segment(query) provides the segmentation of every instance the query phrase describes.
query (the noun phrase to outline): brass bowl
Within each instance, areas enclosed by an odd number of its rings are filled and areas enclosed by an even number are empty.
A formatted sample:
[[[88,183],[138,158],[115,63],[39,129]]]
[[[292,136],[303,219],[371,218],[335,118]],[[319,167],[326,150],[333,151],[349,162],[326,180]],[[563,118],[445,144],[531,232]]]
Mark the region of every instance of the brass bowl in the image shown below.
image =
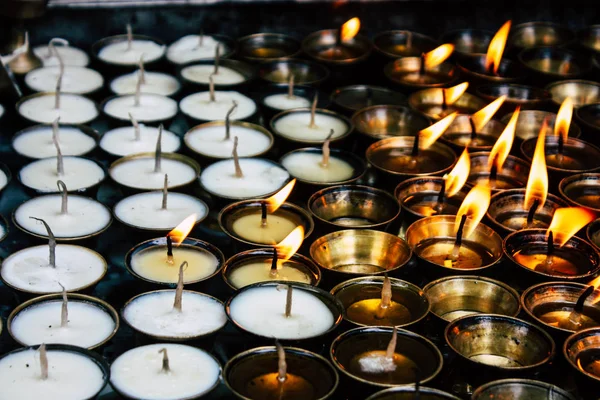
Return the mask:
[[[339,110],[346,115],[352,116],[356,112],[365,108],[379,105],[396,106],[406,105],[408,99],[402,94],[383,87],[370,85],[352,85],[338,88],[331,93],[330,98],[333,107]]]
[[[550,82],[561,79],[575,79],[585,75],[591,71],[592,67],[591,59],[572,51],[561,48],[551,47],[536,47],[523,50],[518,57],[520,63],[530,74],[535,79],[542,81]]]
[[[366,61],[371,53],[373,46],[367,37],[359,34],[348,40],[344,41],[343,46],[347,53],[346,57],[334,58],[328,57],[328,51],[338,46],[339,34],[338,29],[328,29],[314,32],[308,35],[302,42],[302,50],[308,57],[320,63],[331,65],[343,65],[354,64]]]
[[[482,129],[476,133],[475,140],[475,144],[472,143],[472,130],[470,120],[470,115],[466,115],[462,114],[457,116],[439,139],[443,143],[454,149],[457,154],[461,154],[466,146],[470,153],[480,151],[490,151],[505,128],[505,123],[492,119],[486,123]]]
[[[238,50],[237,56],[246,61],[255,63],[293,58],[299,56],[301,52],[301,45],[299,41],[287,35],[275,33],[257,33],[245,36],[237,40]]]
[[[588,80],[565,80],[551,83],[544,88],[552,94],[552,101],[558,109],[564,100],[568,97],[572,98],[574,109],[586,105],[600,102],[600,83]]]
[[[500,65],[496,74],[490,71],[489,72],[486,66],[486,57],[485,53],[480,55],[474,55],[468,58],[462,59],[458,64],[458,68],[461,74],[469,81],[476,85],[488,83],[494,83],[498,84],[505,83],[512,83],[521,81],[524,77],[524,75],[519,65],[511,60],[505,58],[501,59]]]
[[[521,106],[521,110],[536,109],[542,109],[551,101],[552,95],[546,90],[530,86],[507,83],[493,84],[479,86],[476,90],[476,94],[488,102],[494,101],[499,97],[503,95],[508,96],[496,115],[499,118],[505,114],[514,112],[517,106]]]
[[[457,56],[460,59],[475,57],[486,54],[491,40],[494,35],[494,32],[480,29],[459,29],[446,32],[441,36],[439,41],[442,43],[449,43],[455,46],[453,54]]]
[[[352,123],[354,124],[356,132],[364,136],[371,142],[396,136],[414,136],[421,130],[426,128],[431,125],[430,119],[422,114],[400,105],[379,105],[364,108],[356,112],[352,117]]]
[[[597,366],[597,358],[600,351],[600,327],[583,330],[575,333],[567,338],[563,347],[563,355],[571,368],[577,372],[578,376],[582,377],[588,381],[596,384],[600,384],[600,375],[591,373],[584,367],[593,368],[594,359]],[[582,362],[586,364],[586,366],[582,366]],[[598,371],[596,366],[595,371]]]
[[[577,38],[579,47],[592,54],[600,53],[600,25],[591,25],[577,32]]]
[[[408,100],[410,108],[435,121],[439,120],[453,112],[457,111],[462,114],[473,114],[489,103],[469,93],[464,93],[457,101],[450,105],[446,109],[442,109],[443,93],[438,87],[433,89],[425,89],[411,94]]]
[[[530,170],[530,163],[520,158],[509,155],[503,164],[502,169],[497,171],[497,175],[496,182],[492,188],[492,193],[496,193],[500,191],[509,189],[522,188],[526,186]],[[490,170],[488,164],[489,152],[479,152],[470,154],[471,162],[470,173],[466,185],[468,187],[472,187],[479,182],[483,182],[488,181],[490,174]]]
[[[583,106],[575,110],[575,118],[578,123],[581,124],[582,128],[586,134],[586,137],[592,142],[596,144],[600,143],[600,104],[596,103]]]
[[[427,69],[425,77],[429,78],[422,81],[410,79],[410,77],[418,74],[421,67],[422,61],[420,57],[406,57],[392,61],[385,65],[383,72],[388,81],[398,86],[407,91],[412,91],[429,88],[438,88],[450,86],[458,79],[458,71],[453,63],[448,62],[444,62],[434,67]]]
[[[415,32],[404,30],[392,30],[379,33],[373,39],[373,45],[376,52],[384,57],[388,59],[395,59],[403,57],[419,57],[424,53],[431,51],[439,45],[438,41],[428,36]]]
[[[438,389],[420,386],[418,390],[415,388],[408,386],[402,386],[400,387],[395,387],[382,390],[368,397],[366,400],[417,400],[420,398],[424,400],[460,400],[459,398],[451,394],[442,391]]]
[[[565,26],[551,22],[543,21],[534,21],[516,25],[511,28],[507,44],[507,48],[512,52],[518,52],[524,49],[544,46],[553,47],[564,46],[571,43],[575,40],[575,36],[574,32]]]
[[[580,207],[585,207],[597,213],[600,213],[600,173],[584,173],[582,174],[577,174],[564,178],[559,185],[559,193],[571,206]]]
[[[299,85],[314,86],[318,86],[328,79],[330,74],[329,70],[325,66],[310,61],[298,59],[290,59],[288,60],[282,60],[266,62],[260,65],[258,72],[259,78],[270,84],[285,84],[289,82],[290,75],[294,75],[295,84]]]
[[[595,247],[598,252],[600,252],[600,218],[595,220],[588,225],[586,229],[586,240],[590,243]]]
[[[504,379],[490,382],[478,387],[473,394],[472,400],[508,399],[519,400],[517,399],[542,400],[576,400],[575,397],[568,392],[554,385],[544,382],[527,379]]]
[[[545,119],[548,123],[548,129],[547,134],[553,131],[556,120],[556,114],[551,112],[538,110],[522,110],[519,114],[516,125],[515,136],[516,143],[513,145],[513,149],[518,148],[519,143],[529,139],[537,138]],[[571,123],[568,133],[569,137],[575,138],[579,138],[581,134],[581,130],[577,124]],[[512,112],[502,117],[501,122],[507,124],[512,116]]]

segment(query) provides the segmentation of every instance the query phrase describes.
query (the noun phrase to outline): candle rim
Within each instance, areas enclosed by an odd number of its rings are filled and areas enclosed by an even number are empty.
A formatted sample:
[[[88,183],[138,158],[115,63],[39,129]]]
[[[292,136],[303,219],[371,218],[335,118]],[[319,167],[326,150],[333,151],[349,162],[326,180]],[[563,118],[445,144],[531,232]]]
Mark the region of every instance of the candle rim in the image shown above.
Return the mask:
[[[22,105],[33,99],[49,96],[53,99],[57,96],[55,92],[37,92],[32,94],[22,97],[15,103],[15,109],[19,116],[37,125],[44,125],[51,124],[51,122],[45,123],[42,121],[31,118],[20,111]],[[63,124],[66,125],[86,125],[98,118],[101,112],[98,103],[85,95],[70,93],[61,93],[59,97],[69,97],[78,99],[93,105],[95,111],[95,115],[86,120],[75,123]]]
[[[115,44],[128,41],[128,34],[119,34],[105,37],[95,42],[91,48],[92,58],[106,65],[123,69],[124,68],[134,69],[138,67],[138,62],[136,59],[135,63],[127,64],[116,63],[108,61],[100,57],[99,56],[100,51],[108,45]],[[161,40],[152,36],[133,33],[131,36],[133,40],[151,41],[163,48],[160,56],[154,59],[144,60],[144,65],[146,66],[157,63],[162,60],[165,56],[167,48],[166,44]]]
[[[59,123],[59,133],[61,129],[72,130],[82,134],[94,140],[94,145],[90,150],[85,153],[76,155],[80,157],[86,157],[98,147],[101,136],[97,130],[85,124],[72,124],[64,123],[66,124]],[[16,132],[11,139],[11,146],[14,151],[21,156],[31,161],[45,158],[47,157],[39,158],[33,158],[18,151],[14,144],[21,136],[26,136],[33,133],[30,132],[43,131],[47,131],[49,135],[52,135],[52,124],[38,123],[34,125],[26,127]],[[0,169],[4,170],[1,165],[4,165],[0,163]]]

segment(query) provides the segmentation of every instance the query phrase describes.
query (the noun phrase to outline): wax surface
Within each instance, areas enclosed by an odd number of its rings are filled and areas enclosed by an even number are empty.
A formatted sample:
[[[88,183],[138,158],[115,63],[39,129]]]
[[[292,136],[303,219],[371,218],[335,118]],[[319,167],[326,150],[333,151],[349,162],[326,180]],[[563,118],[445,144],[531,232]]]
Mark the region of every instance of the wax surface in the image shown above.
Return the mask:
[[[52,139],[52,126],[40,126],[22,133],[15,137],[12,144],[15,151],[27,157],[38,159],[56,156],[57,152]],[[59,126],[58,142],[63,156],[80,156],[88,153],[96,147],[96,143],[94,139],[86,134],[77,127]]]
[[[215,101],[211,102],[209,92],[200,92],[192,94],[182,99],[179,105],[182,112],[194,118],[207,121],[224,120],[234,101],[239,104],[230,117],[231,120],[241,120],[249,117],[256,112],[256,105],[253,100],[238,92],[230,91],[215,91]]]
[[[246,264],[233,269],[228,278],[230,283],[238,289],[251,284],[261,282],[274,280],[298,282],[309,284],[311,283],[311,278],[305,272],[289,263],[278,263],[278,267],[275,275],[271,274],[271,260],[266,260],[263,262],[255,262]]]
[[[58,52],[64,64],[64,65],[84,67],[89,64],[89,58],[86,52],[78,48],[70,46],[55,46],[55,48]],[[55,51],[50,51],[48,45],[41,45],[33,48],[34,54],[40,58],[44,66],[44,67],[53,66],[59,66],[59,61],[54,52]]]
[[[129,120],[129,113],[139,122],[153,122],[168,119],[174,116],[177,112],[177,102],[168,97],[149,93],[145,93],[140,96],[140,105],[135,106],[135,95],[123,95],[110,100],[104,105],[104,112],[112,117],[123,120]]]
[[[209,84],[210,80],[209,78],[212,74],[214,85],[230,85],[244,82],[247,79],[241,73],[231,68],[220,66],[217,74],[214,74],[215,67],[212,65],[194,65],[183,68],[181,72],[182,77],[193,82],[205,84]]]
[[[119,42],[108,44],[101,49],[98,53],[99,58],[106,62],[123,65],[131,65],[139,63],[141,57],[143,56],[144,63],[151,62],[160,58],[165,52],[165,46],[149,40],[143,40],[135,39],[131,41],[131,49],[128,48],[128,41],[126,40]]]
[[[161,169],[158,173],[154,171],[155,163],[154,157],[148,157],[129,160],[116,165],[110,169],[109,174],[116,182],[125,186],[148,190],[157,189],[162,189],[164,185],[164,175],[168,174],[168,188],[186,184],[192,181],[196,178],[196,171],[189,165],[181,161],[164,158],[161,159]]]
[[[83,124],[93,120],[98,116],[98,111],[94,102],[82,96],[73,94],[62,93],[60,96],[60,109],[55,108],[55,95],[46,95],[29,98],[21,104],[18,110],[20,114],[27,118],[36,122],[49,124],[60,117],[60,122],[64,124]]]
[[[197,221],[202,219],[207,215],[208,211],[206,205],[194,197],[189,195],[175,192],[168,193],[166,209],[162,209],[162,202],[163,196],[162,192],[149,192],[132,195],[126,198],[117,203],[114,209],[115,216],[123,222],[138,227],[150,229],[173,229],[187,217],[192,214],[196,214]]]
[[[182,312],[177,311],[173,307],[175,291],[171,290],[146,294],[137,298],[126,306],[123,312],[124,319],[136,329],[151,335],[179,338],[203,335],[217,330],[226,324],[227,319],[223,304],[213,298],[194,292],[186,291],[182,292]]]
[[[276,120],[274,126],[275,130],[281,135],[291,139],[306,141],[320,142],[324,142],[330,133],[331,128],[334,130],[333,139],[340,137],[347,133],[349,128],[347,124],[342,120],[335,116],[319,113],[315,113],[315,127],[310,127],[310,112],[295,112],[281,117]]]
[[[71,66],[65,66],[64,73],[61,84],[61,92],[66,93],[84,94],[93,92],[99,89],[103,86],[104,80],[101,74],[94,70],[88,68]],[[60,73],[60,70],[58,66],[52,66],[34,69],[25,75],[25,82],[33,91],[40,92],[55,92]]]
[[[134,127],[122,127],[111,130],[104,133],[99,143],[100,147],[108,153],[119,156],[125,156],[138,153],[151,152],[155,152],[159,129],[156,127],[146,126],[140,123],[140,139],[136,141]],[[180,149],[181,141],[177,135],[163,128],[161,142],[161,152],[175,152]]]
[[[254,129],[241,126],[230,126],[230,139],[225,139],[226,133],[226,127],[224,126],[204,126],[188,131],[184,139],[187,146],[196,152],[214,158],[230,158],[232,154],[234,141],[234,137],[238,137],[238,157],[250,157],[265,153],[271,144],[271,139],[263,133]]]
[[[264,104],[272,108],[281,110],[285,110],[297,108],[305,108],[310,107],[311,103],[309,99],[299,96],[295,95],[291,98],[286,94],[275,94],[265,97],[263,101]]]
[[[171,96],[179,90],[181,86],[175,77],[167,74],[155,72],[145,71],[145,81],[141,84],[140,89],[141,93],[148,93],[166,96]],[[135,93],[137,84],[139,77],[139,70],[137,70],[132,73],[123,75],[116,78],[111,82],[110,87],[111,91],[118,95],[133,94]]]
[[[433,238],[424,240],[415,247],[415,252],[421,257],[433,263],[449,268],[468,269],[479,268],[483,266],[490,265],[493,261],[493,257],[487,249],[475,242],[463,240],[462,245],[459,251],[459,255],[457,261],[450,261],[449,256],[454,246],[454,239]]]
[[[210,36],[203,35],[202,42],[200,46],[199,35],[186,35],[170,45],[167,51],[167,57],[169,61],[178,64],[184,64],[193,61],[208,59],[214,59],[216,52],[216,46],[220,44],[220,54],[226,54],[229,50],[226,45]]]
[[[20,170],[19,175],[21,182],[26,186],[44,192],[58,192],[57,180],[62,180],[70,191],[88,188],[97,184],[103,180],[105,176],[104,170],[97,164],[94,161],[78,157],[69,156],[63,158],[64,174],[57,174],[57,158],[53,157],[37,160],[28,164]]]
[[[279,291],[276,287],[253,288],[249,289],[237,295],[230,303],[230,317],[245,329],[258,335],[282,339],[299,339],[317,336],[331,328],[335,321],[332,313],[326,305],[314,295],[300,289],[295,289],[293,293],[292,308],[290,317],[285,317],[285,312],[287,291],[285,287]]]
[[[357,355],[351,360],[348,368],[351,373],[369,381],[390,384],[407,384],[412,383],[416,380],[415,371],[419,371],[418,365],[411,359],[399,353],[395,353],[391,359],[387,358],[384,350],[376,350]]]
[[[291,175],[299,179],[312,182],[332,183],[344,181],[350,179],[354,174],[354,168],[348,162],[336,157],[330,157],[327,166],[323,166],[322,162],[323,158],[321,154],[305,152],[295,152],[284,157],[281,162],[284,167],[289,171]]]
[[[8,178],[5,172],[1,170],[0,171],[0,190],[4,188],[8,183]]]
[[[392,300],[390,304],[384,311],[380,318],[378,317],[381,301],[380,297],[371,299],[364,299],[351,304],[346,310],[346,318],[356,323],[368,326],[396,326],[409,323],[413,318],[409,309],[401,303]]]
[[[89,285],[102,277],[106,270],[106,264],[103,258],[97,253],[84,247],[72,245],[58,244],[56,248],[56,268],[49,266],[49,245],[43,245],[27,248],[12,254],[2,263],[1,274],[3,279],[11,285],[25,291],[44,294],[61,292],[61,283],[67,291],[73,291]]]
[[[232,225],[233,232],[240,237],[251,242],[265,244],[276,244],[280,242],[294,230],[298,226],[295,222],[284,216],[274,214],[268,215],[266,226],[262,225],[262,215],[257,211],[256,213],[243,215],[235,220]]]
[[[157,246],[143,250],[133,256],[131,262],[131,267],[136,273],[145,278],[156,282],[177,283],[179,274],[179,267],[184,261],[188,261],[188,265],[184,270],[184,283],[197,281],[212,275],[216,270],[218,265],[218,261],[216,257],[208,252],[197,247],[187,246],[183,245],[178,247],[173,248],[173,264],[167,263],[167,250],[166,246]]]

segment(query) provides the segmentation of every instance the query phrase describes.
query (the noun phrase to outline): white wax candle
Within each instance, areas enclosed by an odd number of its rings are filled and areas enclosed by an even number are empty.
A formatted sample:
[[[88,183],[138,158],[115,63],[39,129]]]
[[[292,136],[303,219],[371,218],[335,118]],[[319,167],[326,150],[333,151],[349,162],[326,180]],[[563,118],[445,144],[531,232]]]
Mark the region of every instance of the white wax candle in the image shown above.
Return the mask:
[[[101,74],[94,70],[82,67],[65,66],[64,73],[61,84],[61,92],[66,93],[84,94],[93,92],[101,88],[104,84],[104,80]],[[58,66],[53,66],[34,69],[25,75],[25,84],[34,91],[39,92],[54,92],[60,75],[60,70]]]
[[[64,64],[63,65],[84,67],[89,64],[89,58],[86,52],[78,48],[70,46],[56,46],[54,47],[59,54]],[[41,45],[35,47],[33,50],[34,54],[41,59],[44,67],[55,66],[59,66],[59,61],[55,54],[55,52],[50,50],[47,45]]]
[[[107,264],[103,257],[95,251],[79,246],[74,245],[58,244],[56,248],[56,267],[49,266],[49,245],[40,245],[24,249],[12,254],[3,261],[0,272],[3,280],[11,286],[23,291],[39,294],[57,293],[62,291],[60,284],[68,291],[77,291],[101,279],[107,271]]]
[[[149,40],[132,39],[131,44],[131,49],[126,39],[122,41],[108,44],[99,50],[98,57],[103,61],[114,64],[125,65],[133,65],[138,64],[142,56],[145,63],[148,63],[156,60],[162,57],[165,52],[165,46]]]
[[[260,159],[239,159],[240,165],[243,172],[243,177],[236,177],[235,172],[235,168],[233,159],[229,159],[216,162],[210,165],[202,171],[200,178],[200,182],[203,187],[210,192],[217,195],[228,198],[244,199],[260,197],[277,191],[282,188],[289,178],[289,174],[286,170],[275,164],[266,160]]]
[[[61,320],[62,300],[51,300],[38,303],[24,309],[19,312],[12,321],[11,330],[15,339],[26,346],[42,344],[67,344],[86,348],[93,347],[104,341],[113,334],[116,323],[108,312],[99,306],[87,301],[68,299],[68,322],[66,327],[61,327]]]
[[[211,75],[215,85],[229,85],[238,84],[243,82],[247,79],[241,73],[231,68],[220,66],[217,74],[213,74],[215,69],[214,65],[191,65],[193,66],[184,67],[181,71],[182,77],[192,82],[204,84],[209,84]]]
[[[265,134],[258,130],[242,126],[230,125],[230,139],[225,141],[225,135],[226,129],[225,125],[201,125],[192,129],[186,133],[184,140],[187,146],[194,151],[209,157],[218,158],[230,158],[232,154],[234,141],[234,137],[238,137],[238,153],[239,157],[251,157],[265,153],[271,144],[271,139]]]
[[[104,385],[104,373],[96,362],[85,356],[74,352],[59,350],[51,350],[47,351],[49,370],[47,379],[43,380],[41,376],[39,357],[39,351],[31,349],[27,349],[9,355],[0,360],[0,399],[4,400],[15,399],[38,399],[51,400],[84,399],[91,398],[101,390]]]
[[[114,209],[114,213],[117,218],[124,223],[146,229],[159,229],[170,230],[174,228],[186,218],[192,214],[196,214],[196,221],[200,221],[206,217],[208,210],[205,204],[193,196],[175,192],[168,193],[167,209],[162,209],[162,200],[163,196],[162,192],[147,192],[133,195],[125,198],[117,203]]]
[[[108,171],[113,180],[122,185],[139,189],[148,190],[162,189],[164,185],[164,175],[168,174],[168,188],[187,184],[193,181],[197,177],[196,170],[184,162],[173,159],[165,158],[161,158],[161,168],[159,172],[155,172],[155,164],[154,155],[148,157],[131,159],[114,166]]]
[[[105,113],[114,118],[124,120],[129,120],[129,113],[139,122],[152,122],[165,120],[174,116],[177,112],[177,102],[168,97],[149,93],[140,94],[140,100],[139,105],[135,105],[135,95],[125,95],[116,97],[105,103],[104,108]]]
[[[145,81],[141,84],[140,89],[141,93],[148,93],[166,96],[170,96],[176,93],[180,88],[180,84],[176,78],[170,75],[164,73],[145,71]],[[110,84],[110,88],[112,92],[118,95],[131,94],[135,93],[139,75],[139,70],[137,70],[132,73],[123,75],[114,79]]]
[[[5,110],[3,106],[0,103],[0,119],[4,114]]]
[[[349,128],[345,121],[335,116],[317,112],[315,115],[315,127],[310,127],[311,116],[309,111],[304,112],[292,112],[277,119],[274,125],[275,131],[286,138],[303,141],[320,142],[324,142],[330,133],[332,128],[334,132],[332,139],[338,138],[347,133]]]
[[[111,384],[119,391],[131,398],[154,400],[164,400],[190,398],[198,396],[210,390],[219,380],[221,369],[215,359],[203,350],[189,346],[177,344],[166,344],[160,343],[134,348],[124,353],[115,360],[111,366]],[[163,356],[159,351],[166,348],[168,354],[170,373],[162,372]]]
[[[123,318],[136,329],[150,335],[174,338],[182,338],[199,336],[213,332],[223,327],[226,323],[227,319],[223,304],[215,299],[200,293],[184,290],[182,294],[182,311],[173,309],[175,290],[161,290],[163,291],[152,292],[139,296],[125,306],[123,313]]]
[[[159,129],[155,127],[147,126],[143,124],[139,124],[140,130],[140,139],[136,140],[134,127],[121,127],[105,132],[102,137],[99,143],[100,147],[105,151],[113,155],[120,156],[125,156],[140,153],[155,151],[157,142]],[[163,152],[168,153],[175,152],[179,150],[181,143],[180,138],[173,132],[163,129],[161,141],[161,148]]]
[[[30,158],[39,159],[56,156],[57,152],[53,140],[52,126],[46,125],[40,125],[23,131],[14,138],[12,144],[16,152]],[[77,127],[65,126],[59,126],[58,142],[63,156],[80,156],[88,153],[96,147],[96,141]]]
[[[21,115],[28,119],[36,122],[50,124],[59,117],[62,124],[84,124],[93,120],[98,116],[98,112],[96,104],[91,100],[80,95],[63,93],[60,96],[60,108],[55,108],[55,94],[37,96],[29,98],[20,105],[18,111]]]
[[[254,101],[238,92],[230,91],[215,91],[215,101],[211,103],[209,92],[201,92],[190,95],[182,99],[179,105],[182,112],[195,119],[208,121],[223,120],[235,101],[238,105],[230,117],[231,120],[241,120],[249,117],[256,112],[256,105]]]
[[[230,51],[229,50],[226,45],[210,36],[203,35],[202,42],[200,46],[199,35],[187,35],[174,42],[168,47],[167,54],[167,59],[176,64],[185,64],[194,61],[209,59],[213,59],[216,53],[216,46],[220,44],[220,51],[222,55]]]
[[[330,156],[329,161],[327,166],[323,166],[322,162],[323,154],[308,152],[294,152],[285,156],[281,161],[282,165],[288,170],[291,175],[299,179],[312,182],[333,183],[348,180],[354,175],[354,168],[348,162],[336,157]]]
[[[78,157],[68,156],[63,158],[64,174],[57,174],[57,157],[52,157],[33,161],[22,168],[19,173],[20,181],[27,187],[43,192],[53,193],[59,191],[57,184],[57,180],[62,180],[66,185],[69,191],[75,191],[91,187],[97,184],[103,180],[105,176],[104,170],[95,162],[91,160]]]
[[[327,306],[318,298],[309,292],[297,288],[293,290],[292,308],[290,317],[285,317],[287,290],[274,286],[247,289],[234,297],[230,304],[230,316],[238,324],[246,330],[258,335],[280,339],[302,339],[317,336],[329,330],[334,324],[334,316]]]
[[[68,211],[65,215],[61,213],[61,204],[62,194],[46,195],[33,198],[21,204],[14,213],[15,222],[23,228],[35,234],[46,237],[47,233],[43,224],[31,218],[33,217],[45,220],[51,228],[56,238],[81,237],[96,233],[106,228],[111,223],[111,215],[109,210],[100,203],[90,198],[73,195],[68,195]]]
[[[310,107],[311,103],[309,99],[296,95],[291,98],[286,94],[275,94],[267,96],[263,99],[264,104],[272,108],[280,110],[285,110],[297,108],[303,108]]]
[[[4,189],[7,185],[8,183],[8,178],[5,172],[4,171],[0,169],[0,190]]]

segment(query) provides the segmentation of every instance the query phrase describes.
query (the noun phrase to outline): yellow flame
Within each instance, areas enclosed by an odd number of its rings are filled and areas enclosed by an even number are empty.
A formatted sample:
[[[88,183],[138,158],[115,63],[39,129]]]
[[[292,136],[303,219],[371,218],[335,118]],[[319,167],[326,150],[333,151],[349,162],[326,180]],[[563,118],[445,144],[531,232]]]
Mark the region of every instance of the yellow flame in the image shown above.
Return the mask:
[[[485,214],[490,204],[491,192],[489,185],[483,183],[479,183],[471,189],[463,201],[456,216],[455,223],[455,235],[458,230],[461,219],[463,215],[467,215],[467,221],[463,233],[463,237],[468,237],[475,229]]]
[[[492,102],[472,115],[471,118],[475,126],[476,132],[480,132],[491,119],[502,105],[506,99],[506,95],[503,95]]]
[[[277,250],[278,259],[281,261],[289,260],[297,251],[301,245],[304,239],[304,229],[302,225],[298,226],[287,236],[279,243],[275,246]]]
[[[468,178],[470,170],[470,157],[467,148],[465,148],[453,169],[444,178],[446,182],[446,192],[448,197],[452,197],[459,192],[466,182]]]
[[[289,196],[297,180],[294,178],[279,191],[270,197],[265,200],[269,213],[275,212],[286,200]]]
[[[548,187],[548,176],[545,157],[545,144],[546,132],[548,127],[548,123],[547,119],[544,119],[537,141],[533,157],[527,184],[524,203],[525,210],[530,210],[536,198],[540,201],[539,208],[543,207],[547,197]]]
[[[455,46],[452,44],[443,44],[438,47],[428,52],[424,56],[425,69],[433,68],[445,61],[451,55],[453,51]]]
[[[516,125],[520,111],[520,106],[514,111],[509,122],[493,147],[488,158],[488,167],[491,169],[495,161],[497,170],[500,171],[505,161],[508,156],[514,140]]]
[[[563,102],[557,114],[556,120],[554,128],[554,134],[557,136],[562,136],[565,143],[568,138],[568,134],[571,122],[573,111],[573,102],[570,97],[566,97]]]
[[[548,230],[547,235],[552,231],[554,238],[554,242],[561,246],[562,246],[583,227],[596,218],[595,214],[590,210],[583,207],[566,207],[564,208],[558,208],[555,212]]]
[[[454,120],[458,113],[454,112],[437,122],[422,130],[418,133],[419,137],[419,149],[426,149],[430,147],[443,134]]]
[[[187,217],[170,232],[168,234],[176,245],[181,244],[189,234],[193,228],[196,222],[197,218],[197,214],[193,214]]]
[[[490,68],[493,67],[493,73],[497,74],[501,61],[505,46],[511,26],[511,21],[509,20],[499,29],[492,39],[489,45],[488,50],[486,55],[485,64],[486,71],[490,71]]]
[[[346,41],[350,40],[356,36],[360,29],[361,24],[359,18],[355,17],[342,24],[341,30],[340,37],[342,41]]]
[[[449,88],[440,89],[445,93],[446,105],[451,105],[455,103],[466,91],[469,85],[469,82],[464,82]]]

